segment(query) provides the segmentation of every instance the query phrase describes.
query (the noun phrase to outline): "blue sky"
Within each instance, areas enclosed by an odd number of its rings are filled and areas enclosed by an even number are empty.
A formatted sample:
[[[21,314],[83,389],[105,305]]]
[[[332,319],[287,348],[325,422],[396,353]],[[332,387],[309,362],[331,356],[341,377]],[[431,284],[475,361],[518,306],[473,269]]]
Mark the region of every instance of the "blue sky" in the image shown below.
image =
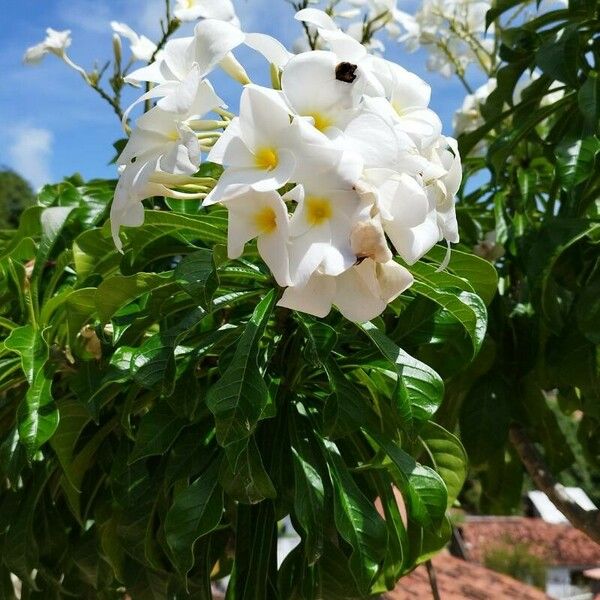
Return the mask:
[[[121,136],[118,120],[108,105],[86,86],[76,73],[70,70],[52,55],[37,66],[26,66],[21,63],[24,49],[44,39],[45,27],[72,30],[73,42],[69,53],[75,61],[89,70],[97,60],[100,65],[112,55],[110,20],[121,20],[155,40],[158,35],[158,21],[164,9],[164,0],[15,0],[5,0],[0,18],[3,34],[0,40],[0,71],[4,75],[0,90],[0,165],[6,165],[21,173],[37,188],[43,183],[56,181],[77,171],[87,178],[115,176],[114,168],[108,164],[113,155],[112,143]],[[283,0],[234,0],[244,30],[265,32],[274,35],[289,47],[301,32],[299,24],[294,21],[292,8]],[[462,103],[463,89],[456,79],[448,80],[425,69],[425,53],[408,54],[394,41],[386,40],[386,56],[422,76],[433,88],[432,108],[441,115],[447,135],[452,133],[451,121],[454,110]],[[265,81],[267,76],[264,60],[251,52],[239,52],[238,57],[255,81]],[[236,106],[240,88],[221,74],[210,78],[220,95],[232,106]],[[190,33],[190,25],[182,33]]]

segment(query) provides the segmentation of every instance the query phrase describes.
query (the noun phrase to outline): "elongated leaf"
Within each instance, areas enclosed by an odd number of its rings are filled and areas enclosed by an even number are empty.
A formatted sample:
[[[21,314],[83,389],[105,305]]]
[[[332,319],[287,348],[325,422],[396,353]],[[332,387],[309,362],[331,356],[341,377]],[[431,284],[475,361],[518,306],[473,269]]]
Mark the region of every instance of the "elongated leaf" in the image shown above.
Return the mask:
[[[457,275],[466,279],[473,288],[476,293],[483,299],[486,305],[489,305],[496,294],[498,283],[498,275],[496,270],[490,262],[472,254],[453,249],[448,269]],[[445,256],[446,250],[437,245],[426,255],[433,258],[436,262],[441,263]]]
[[[53,380],[50,364],[44,363],[39,368],[34,377],[32,384],[28,390],[24,400],[20,405],[17,416],[19,424],[19,437],[26,449],[28,455],[31,460],[43,444],[49,440],[57,429],[59,421],[59,414],[53,399],[51,391]]]
[[[165,530],[167,541],[172,552],[174,561],[177,568],[182,574],[186,574],[194,566],[194,546],[197,540],[211,532],[218,526],[222,516],[224,507],[223,490],[218,482],[219,461],[213,461],[210,467],[202,473],[198,479],[176,496],[173,505],[168,511],[165,523]]]
[[[334,516],[336,527],[341,537],[352,547],[353,551],[349,561],[349,565],[358,586],[363,594],[367,594],[380,566],[387,543],[387,533],[385,524],[376,511],[373,504],[366,498],[352,478],[335,444],[326,440],[320,440],[327,463],[334,491]]]
[[[140,424],[136,439],[136,443],[131,453],[129,460],[130,464],[138,460],[151,456],[165,454],[174,442],[179,434],[188,423],[183,419],[174,414],[166,401],[162,400],[157,403],[154,408],[143,417]]]
[[[175,278],[186,292],[199,303],[199,305],[206,309],[210,307],[215,292],[219,284],[219,280],[217,274],[212,251],[206,250],[199,250],[184,257],[175,270]]]
[[[508,387],[502,379],[488,374],[486,377],[478,381],[469,392],[462,406],[460,418],[461,439],[464,444],[471,462],[476,465],[483,463],[497,450],[505,444],[508,434],[508,429],[510,421],[509,394]]]
[[[415,281],[412,290],[432,300],[449,313],[463,326],[471,342],[474,356],[478,353],[485,337],[487,326],[487,312],[484,302],[475,294],[463,291],[459,293],[453,291],[440,289],[422,281]]]
[[[236,551],[234,567],[226,598],[233,600],[259,600],[278,597],[276,589],[277,560],[277,530],[273,504],[269,502],[262,502],[255,506],[238,506],[236,529]]]
[[[438,528],[444,516],[448,502],[448,493],[442,478],[432,469],[418,463],[392,440],[378,434],[374,436],[377,443],[388,456],[405,480],[397,481],[407,502],[410,517],[417,523],[428,529]]]
[[[276,301],[275,293],[271,290],[257,306],[238,343],[233,359],[221,378],[209,391],[207,398],[207,405],[215,417],[217,438],[220,445],[224,447],[234,470],[248,440],[259,421],[267,417],[270,399],[268,388],[258,367],[257,360],[258,346]]]
[[[303,546],[307,561],[309,565],[314,564],[322,554],[324,541],[325,515],[325,488],[324,479],[313,448],[311,444],[310,432],[306,431],[303,422],[299,419],[290,419],[290,439],[292,446],[292,450],[294,474],[294,514],[302,529]]]
[[[134,380],[141,385],[148,388],[152,388],[160,384],[159,388],[162,394],[168,396],[172,394],[175,384],[176,369],[175,360],[175,350],[180,340],[187,335],[200,323],[207,313],[201,308],[197,308],[189,313],[175,326],[163,332],[156,334],[143,343],[133,356],[131,367]]]
[[[367,323],[360,326],[383,356],[393,364],[402,383],[406,388],[412,411],[413,417],[418,420],[428,420],[436,411],[442,402],[444,391],[444,385],[438,374],[431,368],[412,357],[401,349],[372,323]]]
[[[130,303],[144,294],[168,283],[172,278],[171,274],[140,273],[132,276],[126,276],[116,275],[107,279],[101,283],[97,290],[96,297],[96,304],[100,318],[104,322],[108,322],[118,309]]]
[[[597,156],[600,151],[600,140],[595,136],[583,139],[571,140],[573,141],[566,140],[556,148],[558,173],[560,178],[561,186],[567,190],[581,183],[587,179],[594,168],[595,161]]]
[[[445,483],[448,495],[448,507],[452,506],[457,498],[466,480],[468,469],[467,457],[464,448],[458,439],[439,425],[433,422],[427,422],[419,432],[419,436],[436,471]]]

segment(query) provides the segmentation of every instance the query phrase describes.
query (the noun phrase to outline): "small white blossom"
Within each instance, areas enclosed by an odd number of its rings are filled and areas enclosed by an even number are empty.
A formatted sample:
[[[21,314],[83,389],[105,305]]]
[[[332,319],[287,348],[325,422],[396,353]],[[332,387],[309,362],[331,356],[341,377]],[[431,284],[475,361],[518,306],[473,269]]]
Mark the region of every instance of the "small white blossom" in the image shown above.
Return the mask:
[[[61,58],[64,57],[66,49],[71,45],[71,30],[57,31],[51,28],[47,28],[46,33],[47,35],[44,41],[27,49],[23,61],[29,64],[34,64],[40,62],[47,54],[51,53]]]
[[[134,60],[143,61],[147,62],[151,60],[157,48],[155,44],[145,36],[138,34],[126,24],[115,21],[111,22],[111,27],[114,32],[120,36],[125,37],[130,43],[130,49]]]

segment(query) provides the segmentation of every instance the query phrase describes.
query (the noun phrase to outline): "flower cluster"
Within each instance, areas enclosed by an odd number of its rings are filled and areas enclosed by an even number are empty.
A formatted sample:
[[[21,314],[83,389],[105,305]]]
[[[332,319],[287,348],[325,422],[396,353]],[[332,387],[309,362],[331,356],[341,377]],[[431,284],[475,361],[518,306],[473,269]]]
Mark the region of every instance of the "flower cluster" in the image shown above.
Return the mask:
[[[493,26],[486,31],[486,14],[491,7],[490,0],[424,0],[419,9],[414,15],[404,14],[401,23],[405,31],[399,38],[411,52],[425,45],[429,53],[427,65],[430,70],[439,72],[446,77],[450,77],[455,73],[463,75],[470,64],[475,64],[488,74],[491,70],[494,53],[494,45]]]
[[[386,50],[382,40],[374,35],[384,28],[393,39],[398,38],[405,29],[411,25],[411,17],[398,9],[398,0],[309,0],[308,4],[315,8],[321,7],[335,22],[341,25],[345,33],[367,47],[371,52],[382,53]],[[315,49],[323,49],[327,43],[319,37],[317,28],[307,23],[306,28],[307,35],[298,39],[295,44],[295,48],[298,52],[305,51],[311,46]]]
[[[203,199],[204,207],[219,203],[229,210],[228,251],[231,260],[241,256],[247,243],[256,238],[258,251],[279,285],[286,288],[279,305],[324,317],[334,304],[349,320],[369,321],[412,284],[412,274],[393,257],[412,265],[440,241],[458,242],[454,197],[461,182],[461,165],[455,140],[443,136],[440,118],[428,108],[430,89],[421,79],[396,64],[369,53],[364,46],[338,28],[326,13],[309,7],[295,17],[316,30],[328,48],[292,55],[274,39],[261,34],[246,34],[227,22],[207,20],[198,24],[193,37],[169,41],[158,61],[129,75],[129,81],[154,83],[154,87],[138,101],[157,100],[156,105],[139,118],[119,161],[121,173],[110,217],[117,245],[120,225],[139,226],[143,221],[142,199],[155,195]],[[238,117],[229,114],[206,77],[218,65],[244,84]],[[242,43],[260,52],[271,65],[274,87],[268,88],[250,83],[249,76],[232,53]],[[224,172],[217,183],[194,176],[206,152],[208,161],[223,165]]]

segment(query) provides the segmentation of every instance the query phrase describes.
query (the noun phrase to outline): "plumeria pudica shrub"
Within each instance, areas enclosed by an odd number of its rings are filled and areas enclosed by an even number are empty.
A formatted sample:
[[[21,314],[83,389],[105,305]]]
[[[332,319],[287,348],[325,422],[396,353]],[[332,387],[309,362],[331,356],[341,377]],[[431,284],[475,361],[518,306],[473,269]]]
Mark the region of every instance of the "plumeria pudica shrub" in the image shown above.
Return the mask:
[[[211,581],[230,576],[226,598],[365,598],[393,587],[400,577],[444,547],[452,531],[445,511],[456,501],[466,475],[466,456],[459,440],[435,421],[444,397],[444,378],[460,372],[477,356],[485,335],[487,310],[498,283],[492,265],[461,250],[448,255],[447,242],[458,242],[453,198],[461,182],[460,159],[455,141],[442,136],[440,120],[428,107],[430,89],[417,76],[366,51],[365,47],[339,30],[327,14],[310,9],[297,15],[325,41],[327,49],[292,55],[269,36],[242,33],[233,19],[200,21],[192,37],[171,39],[152,49],[120,23],[112,26],[149,65],[112,81],[111,105],[127,125],[128,139],[119,145],[119,181],[82,181],[77,176],[42,190],[36,206],[25,210],[17,230],[4,232],[1,241],[0,458],[3,486],[0,495],[1,590],[9,598],[17,575],[26,598],[211,598]],[[95,91],[101,90],[97,73],[87,73],[67,56],[70,36],[50,30],[48,40],[27,52],[30,61],[52,52],[76,70]],[[206,78],[218,65],[242,83],[239,117],[229,112]],[[272,87],[254,85],[234,54],[242,43],[264,55]],[[277,523],[288,514],[302,543],[277,566]],[[132,123],[117,101],[126,83],[151,84],[133,109],[148,109]],[[165,27],[165,37],[177,28],[179,16]],[[116,62],[123,49],[115,37]]]

